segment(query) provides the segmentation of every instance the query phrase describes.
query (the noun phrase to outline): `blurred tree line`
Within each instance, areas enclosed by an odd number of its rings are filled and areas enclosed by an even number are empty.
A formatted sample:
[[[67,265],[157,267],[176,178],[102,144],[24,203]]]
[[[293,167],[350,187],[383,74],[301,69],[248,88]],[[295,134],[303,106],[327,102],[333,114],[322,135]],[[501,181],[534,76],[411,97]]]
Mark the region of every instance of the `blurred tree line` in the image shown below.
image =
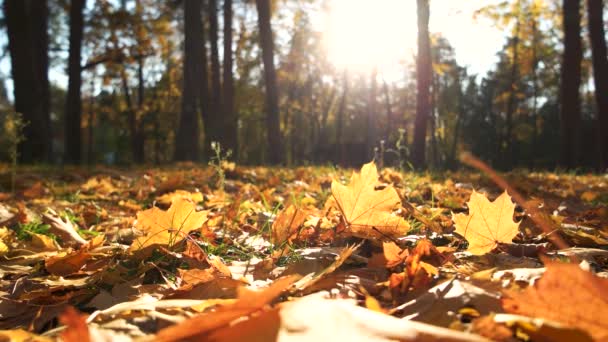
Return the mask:
[[[27,121],[19,151],[21,162],[102,163],[163,163],[186,160],[199,161],[211,158],[211,141],[216,141],[242,164],[275,164],[334,163],[354,166],[374,158],[393,165],[438,169],[458,167],[458,153],[467,149],[502,170],[515,167],[546,168],[560,167],[605,170],[608,165],[608,66],[603,0],[511,0],[478,9],[476,16],[492,19],[507,35],[496,65],[484,75],[476,75],[457,63],[452,45],[439,33],[429,32],[429,21],[437,20],[430,11],[429,0],[418,0],[418,50],[415,63],[404,63],[402,79],[388,81],[380,72],[358,73],[334,67],[326,57],[321,34],[313,24],[313,17],[328,7],[328,0],[98,0],[3,0],[2,27],[5,33],[14,91],[11,103],[3,85],[0,90],[3,121],[13,109]],[[68,77],[67,90],[49,82],[49,67],[61,64]]]

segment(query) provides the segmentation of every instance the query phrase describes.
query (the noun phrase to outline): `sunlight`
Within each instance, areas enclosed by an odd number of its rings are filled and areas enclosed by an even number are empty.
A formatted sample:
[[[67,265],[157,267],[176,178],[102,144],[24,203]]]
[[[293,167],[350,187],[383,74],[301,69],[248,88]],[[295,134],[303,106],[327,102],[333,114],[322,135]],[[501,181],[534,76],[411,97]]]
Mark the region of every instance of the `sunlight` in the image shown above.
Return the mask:
[[[402,62],[411,60],[416,50],[416,37],[417,33],[415,3],[401,0],[332,0],[330,6],[324,38],[329,60],[339,69],[345,68],[351,71],[367,73],[376,68],[384,77],[391,78],[398,77],[403,73],[403,69],[398,67]]]

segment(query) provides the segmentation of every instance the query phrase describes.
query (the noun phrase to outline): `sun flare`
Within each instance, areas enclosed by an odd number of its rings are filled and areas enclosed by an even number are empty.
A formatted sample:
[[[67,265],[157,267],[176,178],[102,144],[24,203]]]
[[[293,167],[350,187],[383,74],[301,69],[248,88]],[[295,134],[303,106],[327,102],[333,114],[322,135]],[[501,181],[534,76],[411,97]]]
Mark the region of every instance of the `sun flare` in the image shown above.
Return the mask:
[[[398,72],[398,66],[404,61],[410,60],[415,52],[417,28],[416,23],[415,3],[401,0],[332,0],[330,5],[327,26],[325,32],[325,42],[329,60],[338,68],[358,72],[369,72],[376,68],[380,73],[387,74]]]

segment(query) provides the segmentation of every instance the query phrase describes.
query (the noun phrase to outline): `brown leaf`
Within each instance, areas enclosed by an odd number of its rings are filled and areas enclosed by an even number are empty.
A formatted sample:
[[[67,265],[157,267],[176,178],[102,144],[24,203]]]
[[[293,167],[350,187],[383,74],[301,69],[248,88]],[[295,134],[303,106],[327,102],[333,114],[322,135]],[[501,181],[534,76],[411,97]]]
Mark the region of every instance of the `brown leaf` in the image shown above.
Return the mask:
[[[409,224],[402,218],[392,213],[393,209],[402,202],[393,186],[388,186],[380,190],[375,190],[378,180],[378,173],[374,162],[370,162],[362,167],[360,174],[353,172],[349,185],[345,186],[334,180],[331,186],[332,194],[345,220],[352,235],[363,238],[377,238],[382,239],[399,237],[405,235],[410,229]]]
[[[240,288],[238,292],[238,301],[231,305],[224,306],[211,313],[201,314],[164,329],[157,334],[156,340],[165,342],[170,341],[175,341],[194,338],[205,334],[226,325],[240,317],[246,316],[262,308],[268,304],[296,281],[300,277],[296,276],[289,276],[277,280],[269,287],[261,291],[253,291]]]
[[[196,206],[191,202],[181,198],[175,200],[167,211],[162,210],[156,207],[144,211],[138,212],[136,227],[145,232],[145,235],[136,239],[131,245],[130,250],[133,253],[142,251],[137,255],[145,256],[152,252],[149,247],[158,246],[171,246],[183,240],[190,231],[201,228],[204,223],[207,219],[207,211],[196,212]]]
[[[297,232],[297,228],[303,224],[308,214],[304,211],[295,207],[294,205],[291,205],[279,213],[272,225],[272,233],[271,242],[276,245],[280,245],[288,240],[291,236]]]
[[[401,249],[398,245],[391,241],[392,242],[383,242],[383,254],[376,254],[370,258],[368,265],[370,267],[382,267],[391,268],[400,265],[407,257],[410,252],[406,249]]]
[[[506,191],[497,198],[494,202],[490,202],[484,195],[473,191],[468,204],[469,211],[468,215],[460,213],[452,216],[456,227],[456,232],[462,236],[468,241],[469,245],[467,250],[474,255],[481,255],[489,252],[498,246],[499,243],[511,243],[513,239],[519,231],[519,223],[515,223],[513,220],[515,205]]]
[[[502,302],[504,310],[508,312],[533,317],[538,317],[551,320],[586,331],[597,341],[603,341],[608,340],[608,323],[605,319],[608,315],[608,279],[601,278],[581,269],[578,265],[572,264],[549,262],[545,274],[534,285],[521,292],[508,291]]]
[[[72,307],[68,307],[64,312],[59,318],[59,322],[67,326],[65,330],[61,333],[61,337],[64,342],[86,342],[90,341],[90,336],[88,327],[86,321],[88,315],[80,314],[77,310]]]
[[[74,273],[78,272],[85,264],[90,257],[90,255],[84,250],[80,250],[67,254],[63,254],[51,257],[45,260],[45,267],[48,272],[54,275],[61,276],[67,276]]]

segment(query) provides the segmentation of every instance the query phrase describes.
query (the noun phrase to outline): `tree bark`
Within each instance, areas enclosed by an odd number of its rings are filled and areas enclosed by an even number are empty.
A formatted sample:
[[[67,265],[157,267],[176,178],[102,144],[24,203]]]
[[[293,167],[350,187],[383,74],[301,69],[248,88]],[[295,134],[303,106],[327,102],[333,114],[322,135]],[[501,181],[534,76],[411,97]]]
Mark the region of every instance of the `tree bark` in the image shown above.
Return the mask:
[[[269,163],[274,165],[282,163],[282,156],[280,122],[278,102],[278,93],[275,66],[274,65],[274,46],[273,37],[270,19],[271,19],[270,0],[256,0],[256,4],[258,15],[258,22],[260,34],[260,42],[262,49],[262,55],[264,67],[264,75],[266,95],[266,110],[268,155]]]
[[[562,166],[571,169],[575,167],[579,161],[580,147],[581,108],[580,99],[581,69],[582,54],[580,0],[563,0],[564,44],[564,50],[562,66],[560,91],[561,105],[560,111],[561,125],[561,142]]]
[[[82,77],[81,76],[81,55],[84,23],[83,16],[83,12],[85,4],[85,0],[71,0],[70,7],[70,27],[69,46],[68,69],[68,88],[65,113],[65,154],[66,162],[72,164],[80,164],[81,160],[81,147],[82,143],[81,132],[82,101],[81,96]]]
[[[414,137],[412,153],[412,164],[417,168],[421,168],[425,166],[425,158],[427,123],[430,113],[430,87],[432,74],[429,29],[428,31],[430,13],[429,4],[429,0],[417,0],[418,34],[417,76],[417,89],[416,112],[414,132]]]
[[[370,76],[370,88],[368,104],[367,116],[367,120],[366,127],[367,125],[366,145],[367,161],[375,159],[375,151],[377,139],[376,134],[377,103],[377,68],[374,68]]]
[[[238,117],[234,107],[234,80],[232,71],[233,67],[233,55],[232,46],[233,42],[232,19],[233,15],[232,6],[232,0],[224,0],[224,25],[223,29],[224,35],[223,66],[223,95],[222,99],[224,123],[224,129],[222,130],[224,137],[224,143],[226,148],[232,150],[234,160],[238,160]]]
[[[46,1],[36,0],[4,0],[4,8],[11,60],[11,72],[14,83],[15,110],[23,115],[24,120],[28,123],[23,132],[25,139],[18,148],[20,162],[43,162],[50,161],[52,149],[52,140],[50,116],[50,94],[48,74],[49,59],[48,54],[48,38],[47,31],[48,9]]]
[[[588,0],[587,4],[589,33],[591,43],[595,92],[595,96],[597,108],[597,116],[599,123],[598,145],[599,145],[598,165],[601,172],[608,167],[608,61],[604,27],[603,12],[604,8],[602,0]]]
[[[208,135],[205,139],[205,149],[207,158],[211,157],[211,142],[215,141],[220,143],[224,142],[223,136],[222,99],[220,77],[221,79],[218,46],[218,17],[217,0],[208,0],[209,34],[210,46],[211,50],[210,54],[211,58],[211,75],[210,108],[210,112],[204,124],[211,126],[205,131]]]
[[[516,83],[518,79],[519,69],[519,40],[521,24],[520,16],[521,8],[521,4],[518,0],[518,10],[514,35],[512,39],[512,44],[511,48],[512,52],[512,59],[509,82],[509,94],[506,111],[506,131],[504,141],[506,145],[506,150],[504,154],[504,167],[509,170],[512,166],[514,158],[513,137],[513,116],[517,108],[516,100],[517,92],[517,88]]]
[[[344,125],[344,121],[347,103],[348,93],[348,75],[346,69],[343,74],[342,87],[343,91],[337,112],[336,143],[336,157],[340,165],[344,165],[345,160],[344,157],[344,144],[343,137]]]
[[[198,98],[201,94],[201,82],[205,81],[202,77],[201,68],[203,36],[203,26],[201,16],[202,0],[184,0],[184,15],[185,45],[183,69],[182,111],[176,136],[174,160],[181,161],[187,160],[194,161],[199,160],[199,148],[198,144],[199,132],[199,123],[198,112],[199,114]]]

